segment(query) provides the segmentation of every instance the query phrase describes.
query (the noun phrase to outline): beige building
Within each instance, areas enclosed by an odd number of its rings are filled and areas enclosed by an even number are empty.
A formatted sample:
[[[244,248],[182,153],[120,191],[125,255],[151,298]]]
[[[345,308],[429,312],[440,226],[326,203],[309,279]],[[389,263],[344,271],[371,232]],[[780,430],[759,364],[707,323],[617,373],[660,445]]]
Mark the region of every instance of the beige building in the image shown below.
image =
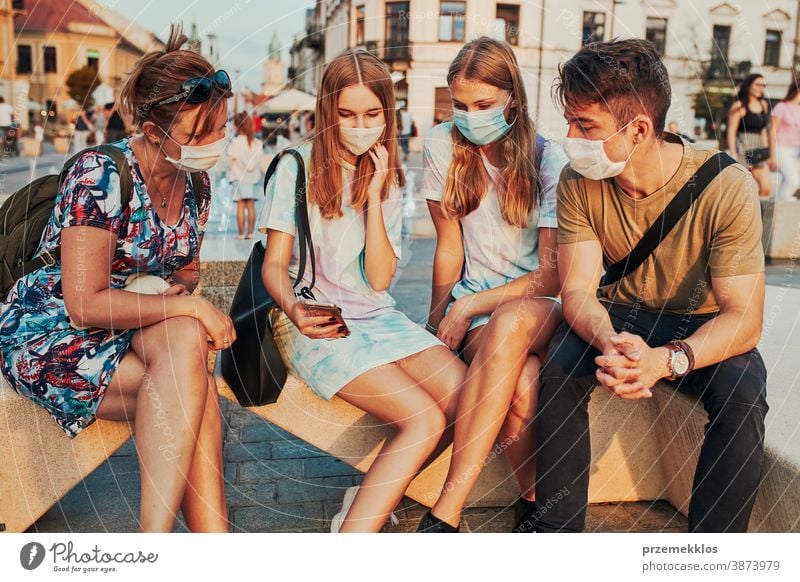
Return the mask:
[[[94,67],[106,90],[105,95],[113,98],[140,57],[148,50],[159,48],[164,45],[154,36],[98,2],[85,0],[14,0],[14,5],[19,8],[14,17],[16,43],[13,56],[14,64],[13,73],[17,81],[28,85],[28,102],[41,104],[43,112],[53,111],[56,116],[70,121],[75,116],[78,105],[67,94],[66,80],[70,73],[87,66]]]
[[[561,114],[551,102],[551,89],[559,64],[577,51],[585,42],[620,37],[648,38],[656,43],[664,56],[673,88],[673,106],[669,114],[686,132],[708,125],[712,119],[707,109],[718,109],[748,72],[762,72],[770,88],[770,98],[781,98],[790,80],[797,50],[798,0],[625,0],[502,0],[404,0],[319,0],[314,10],[322,19],[316,27],[324,32],[323,49],[293,68],[294,77],[302,79],[307,69],[318,69],[346,47],[362,46],[377,53],[401,79],[396,85],[399,99],[407,100],[412,115],[423,133],[438,119],[450,117],[449,95],[445,79],[448,66],[464,42],[483,34],[507,40],[514,48],[525,80],[531,113],[536,117],[541,133],[555,137],[563,136],[565,128]]]

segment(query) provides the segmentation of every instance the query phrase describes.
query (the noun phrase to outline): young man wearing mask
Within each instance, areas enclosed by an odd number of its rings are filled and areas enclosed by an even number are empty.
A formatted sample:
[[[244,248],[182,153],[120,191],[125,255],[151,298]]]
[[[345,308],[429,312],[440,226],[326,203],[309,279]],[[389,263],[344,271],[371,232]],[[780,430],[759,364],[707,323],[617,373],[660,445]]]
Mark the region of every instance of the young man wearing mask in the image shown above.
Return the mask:
[[[555,91],[570,128],[564,147],[572,165],[563,172],[558,186],[559,262],[565,323],[555,332],[543,367],[537,419],[537,505],[528,513],[527,530],[542,532],[583,530],[591,460],[588,409],[589,396],[597,383],[619,398],[630,400],[652,397],[652,388],[659,380],[668,379],[672,388],[698,397],[710,417],[696,470],[689,512],[690,532],[745,532],[761,478],[766,400],[766,370],[756,346],[761,333],[764,299],[764,264],[757,187],[745,168],[711,151],[698,150],[677,135],[662,131],[671,100],[667,73],[653,44],[637,39],[590,44],[561,66]],[[654,250],[636,267],[614,282],[610,266],[625,260],[650,227],[661,225],[662,212],[688,182],[701,192]],[[698,170],[711,158],[706,170],[711,183],[704,188]],[[544,504],[559,495],[557,504]],[[557,494],[566,487],[569,495]]]

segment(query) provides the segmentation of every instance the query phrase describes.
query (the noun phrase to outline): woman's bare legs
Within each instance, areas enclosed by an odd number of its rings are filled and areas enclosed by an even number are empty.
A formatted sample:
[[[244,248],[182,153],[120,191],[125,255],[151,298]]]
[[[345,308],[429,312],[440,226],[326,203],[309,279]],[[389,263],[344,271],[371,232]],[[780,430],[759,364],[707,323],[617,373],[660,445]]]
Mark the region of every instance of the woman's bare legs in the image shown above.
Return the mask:
[[[247,210],[247,229],[245,233],[247,237],[251,237],[254,233],[255,219],[256,219],[255,212],[255,199],[246,199],[245,202]]]
[[[213,375],[208,374],[208,391],[205,410],[189,475],[187,487],[181,506],[184,518],[190,531],[195,532],[229,532],[229,525],[224,486],[224,477],[222,447],[222,425],[217,388]]]
[[[134,420],[138,455],[140,459],[142,496],[140,526],[141,531],[156,532],[172,532],[178,510],[186,495],[187,480],[194,477],[202,481],[192,483],[193,490],[212,495],[202,503],[208,514],[201,518],[195,502],[189,501],[190,516],[186,516],[190,529],[208,523],[215,532],[219,529],[219,515],[226,516],[225,500],[218,506],[220,495],[212,493],[217,489],[204,481],[221,467],[221,459],[216,467],[196,469],[195,464],[221,458],[221,437],[214,443],[215,422],[219,425],[218,408],[216,420],[208,401],[210,392],[207,368],[208,343],[206,330],[195,318],[182,317],[169,319],[136,332],[129,352],[124,356],[98,409],[97,417],[115,420]],[[198,440],[202,442],[203,455],[196,456]],[[209,454],[213,447],[217,449],[216,456]]]
[[[479,476],[485,461],[507,419],[516,394],[520,393],[516,399],[519,403],[515,415],[526,409],[531,420],[530,410],[535,408],[530,385],[522,386],[536,370],[538,362],[528,362],[531,354],[543,353],[561,318],[560,304],[548,299],[526,299],[501,304],[484,328],[479,342],[473,342],[467,346],[467,356],[471,361],[464,385],[460,391],[454,441],[454,450],[446,482],[440,498],[430,510],[434,516],[453,526],[458,525],[463,507]],[[512,435],[507,447],[510,460],[523,464],[515,470],[526,471],[525,462],[532,462],[536,443],[527,438],[533,434],[530,428],[523,434]],[[522,480],[523,491],[531,488],[533,475]],[[509,428],[526,423],[526,419],[512,419]],[[525,369],[528,378],[521,378]]]
[[[759,188],[759,196],[763,198],[768,197],[771,192],[772,187],[771,182],[771,173],[766,164],[762,164],[759,166],[751,168],[751,173],[758,184]]]
[[[410,376],[395,363],[366,372],[345,386],[337,395],[349,403],[397,429],[397,433],[384,444],[365,476],[341,527],[340,532],[376,532],[380,530],[401,499],[422,464],[435,448],[445,429],[446,421],[445,416],[435,400]]]
[[[245,216],[246,200],[239,200],[236,202],[237,210],[237,223],[238,233],[240,238],[246,236],[245,225]]]

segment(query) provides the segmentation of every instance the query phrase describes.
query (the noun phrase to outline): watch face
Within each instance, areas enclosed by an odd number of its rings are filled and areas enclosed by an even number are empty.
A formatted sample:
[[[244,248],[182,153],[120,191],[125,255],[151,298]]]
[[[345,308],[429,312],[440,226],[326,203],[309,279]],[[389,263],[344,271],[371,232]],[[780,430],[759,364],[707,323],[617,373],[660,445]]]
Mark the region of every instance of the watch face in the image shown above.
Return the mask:
[[[685,352],[681,351],[677,351],[672,353],[672,369],[675,374],[679,376],[684,375],[688,372],[689,366],[689,361],[688,357]]]

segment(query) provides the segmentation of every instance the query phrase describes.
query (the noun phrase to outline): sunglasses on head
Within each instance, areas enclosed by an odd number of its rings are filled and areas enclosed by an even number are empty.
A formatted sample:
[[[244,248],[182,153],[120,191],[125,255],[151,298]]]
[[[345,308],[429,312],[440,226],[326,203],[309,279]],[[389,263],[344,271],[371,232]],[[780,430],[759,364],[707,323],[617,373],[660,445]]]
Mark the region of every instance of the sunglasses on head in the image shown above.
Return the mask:
[[[206,102],[211,98],[214,88],[220,89],[227,97],[231,92],[231,81],[227,72],[223,70],[218,70],[210,76],[192,78],[185,81],[181,84],[179,93],[165,99],[157,101],[143,107],[143,112],[145,115],[155,108],[180,101],[184,101],[189,104],[197,104]]]

